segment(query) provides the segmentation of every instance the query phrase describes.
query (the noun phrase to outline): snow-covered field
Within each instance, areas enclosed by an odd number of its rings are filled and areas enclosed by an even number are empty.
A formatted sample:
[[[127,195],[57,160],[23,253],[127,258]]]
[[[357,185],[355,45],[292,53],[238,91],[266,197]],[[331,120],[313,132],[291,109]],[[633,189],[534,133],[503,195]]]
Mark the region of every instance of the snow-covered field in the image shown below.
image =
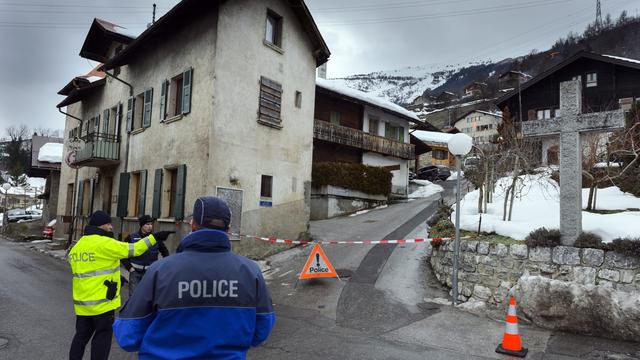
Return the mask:
[[[523,240],[532,230],[542,227],[559,229],[559,185],[546,174],[522,176],[523,182],[519,182],[520,191],[514,202],[512,216],[512,221],[502,221],[504,196],[511,179],[503,178],[498,181],[492,204],[487,204],[487,213],[482,215],[482,231],[493,232],[516,239]],[[583,231],[593,232],[599,235],[607,242],[619,237],[640,237],[640,211],[630,211],[613,214],[596,214],[583,211],[582,216]],[[640,199],[629,194],[622,193],[616,186],[598,190],[597,197],[597,210],[611,210],[633,208],[640,208]],[[466,194],[461,203],[461,228],[471,231],[477,231],[479,216],[477,212],[478,190]],[[583,189],[583,207],[586,207],[588,189]]]
[[[430,182],[426,180],[412,180],[410,181],[421,186],[415,191],[408,195],[409,198],[425,198],[430,196],[444,191],[443,187],[439,185]]]

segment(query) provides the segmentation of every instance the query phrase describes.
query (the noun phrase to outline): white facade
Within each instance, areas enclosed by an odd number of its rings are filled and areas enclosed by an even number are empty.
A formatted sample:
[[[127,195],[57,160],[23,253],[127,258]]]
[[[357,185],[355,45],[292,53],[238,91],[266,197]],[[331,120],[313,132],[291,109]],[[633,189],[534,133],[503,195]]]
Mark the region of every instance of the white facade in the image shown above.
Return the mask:
[[[389,126],[398,130],[391,130],[394,134],[398,131],[396,140],[406,143],[410,143],[409,128],[409,124],[407,120],[376,108],[365,106],[364,112],[363,131],[369,133],[383,137],[390,136],[389,131]],[[392,193],[406,196],[408,189],[409,160],[393,157],[371,152],[365,152],[362,157],[362,164],[381,167],[392,166],[399,166],[401,169],[390,171],[393,175],[392,182]],[[377,121],[378,125],[377,132],[372,132],[370,124]]]
[[[494,113],[478,110],[469,113],[455,122],[455,126],[459,131],[472,137],[474,141],[474,144],[479,145],[488,144],[494,137],[498,135],[497,127],[501,122],[502,118],[500,113]]]
[[[119,126],[111,125],[112,131],[120,136],[118,163],[110,166],[82,167],[78,170],[79,184],[89,185],[94,210],[103,209],[115,216],[117,212],[121,173],[130,173],[128,211],[122,225],[124,231],[136,231],[141,201],[147,214],[156,208],[160,209],[159,222],[175,228],[175,221],[188,216],[197,197],[217,194],[219,189],[235,189],[241,200],[241,231],[245,234],[294,237],[307,230],[309,215],[309,196],[311,177],[316,58],[313,43],[290,3],[279,0],[255,1],[243,0],[212,5],[186,25],[161,38],[146,40],[146,47],[120,69],[118,77],[133,86],[133,95],[137,96],[152,88],[151,121],[148,126],[133,126],[133,132],[126,132],[129,87],[116,80],[108,79],[105,85],[67,108],[68,113],[85,121],[97,114],[122,106]],[[279,125],[270,127],[258,122],[260,110],[261,82],[263,78],[281,87]],[[177,100],[171,94],[179,92],[173,82],[192,68],[191,105],[188,114],[173,109]],[[59,215],[71,215],[72,198],[68,191],[75,187],[75,171],[63,164],[58,211]],[[281,23],[281,43],[278,47],[265,41],[266,14],[277,14]],[[174,217],[176,184],[184,181],[184,213]],[[67,116],[65,144],[69,145],[68,132],[79,124],[77,120]],[[143,114],[143,102],[137,102],[133,117],[135,125]],[[80,215],[86,217],[90,211],[83,199]],[[161,100],[165,80],[169,85],[165,102]],[[161,118],[161,104],[167,104],[168,116]],[[159,172],[163,181],[160,189],[155,186]],[[156,190],[161,192],[159,206],[154,200]],[[146,176],[146,189],[140,185]],[[186,169],[183,176],[175,169]],[[188,231],[187,225],[182,225],[179,229]],[[137,201],[130,194],[138,194]],[[115,110],[110,117],[116,119]]]

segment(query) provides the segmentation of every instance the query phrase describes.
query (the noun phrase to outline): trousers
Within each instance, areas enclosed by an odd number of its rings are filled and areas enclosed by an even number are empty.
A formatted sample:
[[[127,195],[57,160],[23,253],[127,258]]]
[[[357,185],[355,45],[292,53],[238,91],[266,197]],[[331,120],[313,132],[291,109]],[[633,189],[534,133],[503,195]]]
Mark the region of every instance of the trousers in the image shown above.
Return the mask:
[[[104,360],[108,359],[110,351],[112,339],[112,327],[114,320],[114,310],[103,314],[92,316],[76,316],[76,332],[71,345],[69,356],[69,360],[82,360],[87,343],[91,340],[91,360]]]

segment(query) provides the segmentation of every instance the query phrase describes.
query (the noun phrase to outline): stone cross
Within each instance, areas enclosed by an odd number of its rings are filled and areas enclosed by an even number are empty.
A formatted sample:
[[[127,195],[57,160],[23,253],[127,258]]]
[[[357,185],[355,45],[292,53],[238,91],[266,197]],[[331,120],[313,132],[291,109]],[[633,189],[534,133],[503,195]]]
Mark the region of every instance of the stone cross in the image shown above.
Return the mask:
[[[582,230],[582,158],[581,133],[601,131],[609,131],[624,127],[624,112],[620,110],[582,114],[582,85],[580,79],[560,83],[560,116],[549,119],[522,122],[522,132],[525,137],[533,137],[560,134],[560,223],[561,241],[563,245],[572,245],[580,234]]]

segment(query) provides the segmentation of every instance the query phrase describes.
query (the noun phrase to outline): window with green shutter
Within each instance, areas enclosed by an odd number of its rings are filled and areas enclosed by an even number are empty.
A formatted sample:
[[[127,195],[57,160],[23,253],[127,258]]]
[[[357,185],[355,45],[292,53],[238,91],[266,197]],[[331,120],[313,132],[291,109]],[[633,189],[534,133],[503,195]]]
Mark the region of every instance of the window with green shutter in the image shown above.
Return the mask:
[[[179,220],[184,218],[185,193],[186,191],[186,165],[181,165],[177,167],[176,176],[176,188],[174,206],[174,210],[173,215],[174,219]]]
[[[161,210],[162,200],[161,202],[162,189],[163,169],[156,169],[154,176],[153,198],[152,207],[152,211],[151,216],[155,218],[161,218]]]
[[[147,170],[143,170],[138,173],[139,178],[138,189],[138,199],[137,204],[138,206],[136,216],[141,216],[145,214],[146,194],[147,172]]]
[[[130,97],[127,102],[126,124],[126,129],[127,133],[130,133],[133,129],[133,119],[135,108],[135,97]]]
[[[130,173],[120,173],[118,197],[117,208],[116,216],[121,218],[127,216],[128,210],[128,201],[129,187]]]
[[[143,117],[142,126],[144,128],[149,127],[151,124],[152,109],[153,89],[152,88],[148,89],[144,92],[143,100],[144,102],[143,108],[143,112],[142,117]]]
[[[187,114],[190,112],[191,106],[192,81],[193,79],[193,69],[190,68],[183,73],[183,77],[182,100],[182,109],[181,114]]]
[[[169,82],[166,80],[162,82],[161,88],[160,109],[159,114],[159,118],[161,122],[165,120],[167,116],[167,98],[169,87]]]

